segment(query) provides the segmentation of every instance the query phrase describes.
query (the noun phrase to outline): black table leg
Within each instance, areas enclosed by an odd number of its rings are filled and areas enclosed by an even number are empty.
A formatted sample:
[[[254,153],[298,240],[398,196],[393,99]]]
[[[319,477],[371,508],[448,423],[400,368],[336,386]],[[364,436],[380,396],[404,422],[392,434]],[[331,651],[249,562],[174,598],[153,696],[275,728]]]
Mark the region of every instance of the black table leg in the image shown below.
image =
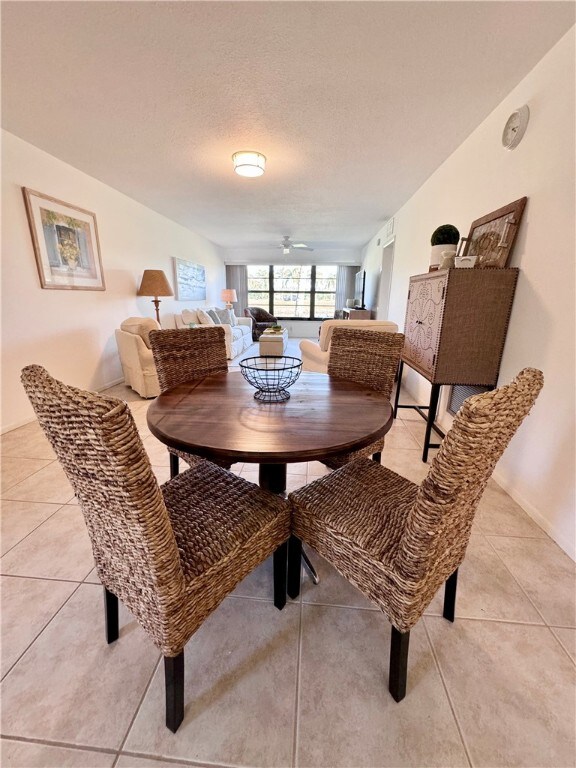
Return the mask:
[[[286,488],[287,464],[259,464],[259,484],[261,488],[272,492],[281,495],[285,494]],[[302,549],[302,558],[304,565],[310,576],[314,584],[319,584],[319,578],[312,564]]]
[[[286,492],[286,479],[287,469],[286,464],[259,464],[259,484],[261,488],[280,495]]]
[[[275,606],[280,609],[284,607],[286,600],[287,568],[288,564],[287,559],[288,552],[287,541],[278,548],[274,554],[274,598]],[[279,495],[284,495],[286,488],[286,464],[259,464],[259,484],[261,488]],[[284,595],[280,595],[281,587],[282,583],[284,587]]]

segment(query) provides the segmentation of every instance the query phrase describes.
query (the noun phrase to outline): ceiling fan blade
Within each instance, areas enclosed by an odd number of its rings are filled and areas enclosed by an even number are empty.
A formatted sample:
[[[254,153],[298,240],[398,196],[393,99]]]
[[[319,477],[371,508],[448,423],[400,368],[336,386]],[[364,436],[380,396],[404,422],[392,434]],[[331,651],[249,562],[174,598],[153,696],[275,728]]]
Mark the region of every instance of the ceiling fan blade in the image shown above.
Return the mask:
[[[302,243],[296,243],[291,245],[293,246],[291,247],[298,249],[304,250],[313,251],[314,249]]]

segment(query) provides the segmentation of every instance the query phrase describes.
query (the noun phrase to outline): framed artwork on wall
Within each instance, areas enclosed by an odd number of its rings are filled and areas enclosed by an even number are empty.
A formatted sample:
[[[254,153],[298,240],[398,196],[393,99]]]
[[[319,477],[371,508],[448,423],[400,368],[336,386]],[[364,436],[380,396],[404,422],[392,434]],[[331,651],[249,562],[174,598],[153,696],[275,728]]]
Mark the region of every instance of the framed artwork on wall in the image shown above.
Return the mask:
[[[472,222],[468,238],[463,239],[466,243],[462,256],[471,258],[474,262],[474,267],[482,269],[489,268],[502,268],[506,267],[511,254],[527,199],[523,197]]]
[[[206,299],[206,281],[205,266],[196,264],[173,257],[174,263],[175,282],[176,292],[176,300],[181,301],[202,301]]]
[[[94,213],[24,187],[22,188],[41,286],[44,289],[71,290],[106,290],[101,260],[96,218]]]

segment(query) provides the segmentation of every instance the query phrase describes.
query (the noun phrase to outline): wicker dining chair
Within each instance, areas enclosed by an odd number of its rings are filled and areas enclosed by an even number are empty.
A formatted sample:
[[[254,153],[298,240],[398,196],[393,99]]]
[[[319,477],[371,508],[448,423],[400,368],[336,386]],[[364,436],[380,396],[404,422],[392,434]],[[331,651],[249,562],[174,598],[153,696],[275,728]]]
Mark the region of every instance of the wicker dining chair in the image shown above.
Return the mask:
[[[90,536],[98,575],[104,587],[107,643],[115,641],[119,635],[118,598],[122,601],[164,655],[166,694],[166,726],[175,733],[184,715],[184,646],[206,618],[250,571],[274,553],[274,603],[280,609],[286,602],[286,564],[290,519],[288,502],[206,461],[198,460],[193,467],[159,487],[126,402],[70,387],[52,378],[42,366],[32,365],[22,370],[22,382],[38,418],[78,498]]]
[[[331,377],[352,381],[380,392],[390,399],[404,341],[404,334],[379,332],[362,328],[334,328],[332,336],[327,371]],[[321,460],[325,465],[335,470],[354,460],[372,456],[373,460],[379,462],[384,445],[384,437],[366,447]]]
[[[300,571],[299,542],[303,541],[310,545],[385,613],[392,625],[389,676],[389,690],[396,702],[402,700],[406,691],[409,633],[441,586],[445,582],[443,617],[453,622],[458,568],[464,558],[477,505],[495,465],[532,406],[543,384],[543,374],[538,370],[526,368],[509,384],[492,391],[471,397],[464,402],[432,463],[427,476],[419,486],[374,461],[358,460],[290,494],[293,532],[289,551],[288,593],[292,598],[298,596]]]
[[[228,372],[225,341],[225,333],[223,327],[209,327],[173,330],[173,329],[150,331],[150,344],[158,376],[161,393],[178,385],[214,374]],[[179,458],[183,459],[191,466],[200,459],[196,455],[168,447],[170,458],[170,474],[172,479],[179,473]],[[225,459],[220,460],[212,459],[210,460],[228,470],[233,463]]]

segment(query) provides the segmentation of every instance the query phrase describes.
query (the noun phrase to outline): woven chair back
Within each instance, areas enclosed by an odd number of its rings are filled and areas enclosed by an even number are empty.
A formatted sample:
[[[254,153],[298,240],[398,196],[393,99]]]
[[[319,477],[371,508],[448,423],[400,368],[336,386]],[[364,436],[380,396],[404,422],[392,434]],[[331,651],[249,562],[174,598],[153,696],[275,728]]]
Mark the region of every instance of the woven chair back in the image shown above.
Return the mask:
[[[127,404],[119,399],[97,395],[68,386],[52,378],[42,366],[32,365],[23,369],[21,379],[36,414],[78,498],[90,536],[98,575],[104,586],[117,596],[137,618],[159,646],[163,646],[168,630],[168,622],[180,603],[184,590],[184,580],[177,546],[164,501]]]
[[[334,328],[332,336],[327,371],[330,376],[354,382],[381,392],[389,399],[391,394],[404,342],[404,335],[400,333],[390,333],[360,328]]]
[[[444,581],[462,562],[469,539],[475,511],[494,467],[534,403],[543,384],[543,374],[536,369],[526,368],[509,384],[492,391],[468,398],[461,407],[435,458],[425,479],[420,487],[414,504],[407,518],[394,567],[406,599],[403,611],[405,624],[414,624]]]
[[[228,371],[225,340],[225,330],[221,327],[211,327],[174,330],[160,330],[150,332],[150,343],[157,371],[160,387],[162,392],[180,384],[217,373],[224,373]]]

